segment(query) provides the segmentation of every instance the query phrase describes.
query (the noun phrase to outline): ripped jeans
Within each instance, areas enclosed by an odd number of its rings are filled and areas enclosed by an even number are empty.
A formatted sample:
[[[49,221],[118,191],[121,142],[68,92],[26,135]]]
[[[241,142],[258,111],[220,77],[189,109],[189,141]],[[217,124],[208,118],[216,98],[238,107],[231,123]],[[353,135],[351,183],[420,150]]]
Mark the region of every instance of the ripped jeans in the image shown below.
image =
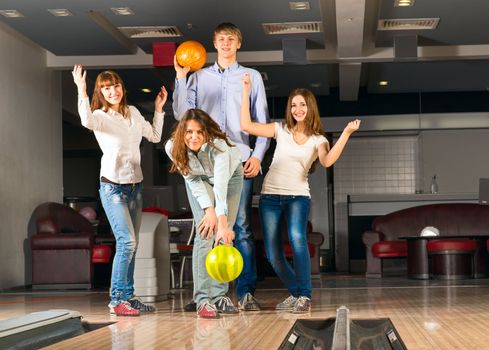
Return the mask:
[[[113,261],[111,281],[110,296],[111,300],[110,305],[114,306],[124,301],[128,300],[134,296],[134,277],[135,257],[142,214],[142,184],[130,185],[123,185],[101,182],[99,191],[102,204],[116,240],[116,253]]]

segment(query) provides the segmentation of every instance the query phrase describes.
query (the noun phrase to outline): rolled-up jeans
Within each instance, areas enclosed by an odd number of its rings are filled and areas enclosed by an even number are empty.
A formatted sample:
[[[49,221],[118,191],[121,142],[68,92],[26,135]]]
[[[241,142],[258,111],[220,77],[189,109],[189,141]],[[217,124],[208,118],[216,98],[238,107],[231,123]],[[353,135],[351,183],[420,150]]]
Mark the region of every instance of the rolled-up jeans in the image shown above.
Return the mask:
[[[291,294],[295,297],[305,296],[311,298],[312,288],[310,266],[310,258],[307,241],[307,224],[310,206],[310,197],[306,196],[261,194],[260,199],[260,217],[266,254],[268,259],[276,273]],[[293,267],[286,259],[282,236],[281,217],[284,216],[287,226],[288,236],[293,255]]]
[[[208,253],[213,247],[215,236],[213,235],[208,239],[202,238],[197,229],[194,241],[192,256],[193,289],[193,301],[199,306],[205,302],[214,303],[227,294],[228,290],[228,283],[221,283],[211,278],[207,272],[205,265],[205,260]],[[241,164],[236,170],[228,182],[227,201],[227,207],[228,211],[227,220],[228,228],[232,228],[236,219],[243,182],[243,172]],[[197,200],[186,185],[187,193],[196,227],[205,215],[204,209],[201,208]],[[204,175],[202,179],[205,185],[210,198],[214,204],[213,186]]]
[[[134,296],[134,277],[135,257],[142,214],[142,184],[128,185],[123,185],[101,182],[99,191],[102,204],[116,240],[116,253],[113,261],[110,292],[110,296],[111,300],[110,304],[114,306],[124,301],[128,300]]]

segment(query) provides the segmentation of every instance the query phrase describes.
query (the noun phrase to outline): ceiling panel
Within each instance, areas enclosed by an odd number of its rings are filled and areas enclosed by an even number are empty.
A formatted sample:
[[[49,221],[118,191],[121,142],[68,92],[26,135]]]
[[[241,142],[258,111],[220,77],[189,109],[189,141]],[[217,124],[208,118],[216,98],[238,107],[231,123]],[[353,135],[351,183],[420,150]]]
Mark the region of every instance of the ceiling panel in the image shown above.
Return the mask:
[[[246,1],[198,0],[159,1],[149,0],[130,1],[96,0],[71,1],[23,0],[7,1],[1,0],[0,9],[16,9],[25,16],[21,18],[0,18],[4,22],[50,51],[57,55],[82,55],[127,54],[115,40],[101,30],[88,15],[91,10],[101,12],[115,27],[138,26],[177,26],[183,34],[183,38],[159,39],[155,41],[170,41],[197,40],[203,43],[207,50],[213,50],[212,33],[215,26],[222,22],[233,22],[243,31],[244,40],[242,49],[247,51],[268,50],[281,50],[282,35],[265,35],[261,23],[313,21],[321,21],[318,0],[309,1],[311,9],[306,11],[290,11],[288,1],[278,0],[250,0]],[[323,34],[315,34],[300,35],[307,39],[308,48],[324,48]],[[54,17],[46,10],[50,8],[65,8],[74,14],[69,17]],[[110,9],[111,7],[131,7],[134,16],[117,16]],[[152,39],[138,39],[134,41],[146,52],[151,52]]]
[[[310,0],[310,10],[294,11],[289,10],[289,0],[258,0],[240,1],[218,0],[124,0],[0,0],[0,10],[15,9],[24,14],[23,18],[6,18],[0,15],[0,21],[49,51],[61,62],[49,67],[55,69],[67,69],[75,61],[89,66],[90,77],[99,72],[90,68],[108,67],[119,71],[126,80],[132,99],[151,103],[153,96],[139,92],[142,85],[156,90],[161,81],[171,87],[174,77],[173,68],[152,68],[152,42],[157,41],[172,41],[197,40],[203,43],[211,57],[215,52],[212,43],[212,31],[217,24],[227,21],[237,24],[243,32],[244,40],[238,58],[245,65],[252,66],[267,74],[269,79],[265,82],[268,97],[285,97],[294,87],[308,87],[319,96],[331,96],[330,89],[348,89],[349,95],[354,97],[356,88],[364,100],[363,87],[371,94],[384,93],[467,91],[484,91],[489,85],[487,77],[489,56],[489,0],[416,0],[413,7],[393,7],[394,0],[351,0],[337,14],[341,0]],[[140,49],[137,56],[129,54],[128,49],[89,16],[89,11],[98,11],[114,28],[125,26],[177,26],[183,34],[181,38],[155,39],[130,39]],[[378,19],[440,17],[438,28],[432,31],[376,31]],[[321,21],[324,32],[311,34],[266,35],[262,27],[262,23],[296,22]],[[306,38],[308,65],[292,65],[280,64],[283,38]],[[418,57],[401,60],[395,57],[392,48],[393,37],[412,33],[419,34],[418,45],[428,47],[418,49]],[[347,56],[338,54],[350,44],[342,33],[353,25],[356,29],[364,27],[363,36],[360,29],[356,38],[357,53]],[[348,64],[361,65],[361,75],[344,75],[340,85],[339,66],[348,67]],[[134,11],[135,16],[116,16],[109,8],[128,6]],[[53,17],[46,9],[66,8],[73,13],[72,17]],[[379,79],[387,79],[391,83],[382,89],[377,85]],[[356,8],[365,7],[363,19],[360,11],[348,11],[349,5]],[[91,56],[101,60],[89,64]],[[143,60],[129,60],[142,54]],[[110,55],[118,55],[118,63]]]
[[[414,6],[410,7],[394,7],[394,0],[382,0],[379,15],[379,19],[422,18],[440,18],[440,22],[435,30],[400,31],[378,31],[376,38],[376,46],[383,47],[389,47],[393,45],[393,38],[395,35],[418,34],[419,46],[440,45],[477,45],[489,43],[489,27],[488,23],[489,7],[489,1],[485,0],[416,0]]]

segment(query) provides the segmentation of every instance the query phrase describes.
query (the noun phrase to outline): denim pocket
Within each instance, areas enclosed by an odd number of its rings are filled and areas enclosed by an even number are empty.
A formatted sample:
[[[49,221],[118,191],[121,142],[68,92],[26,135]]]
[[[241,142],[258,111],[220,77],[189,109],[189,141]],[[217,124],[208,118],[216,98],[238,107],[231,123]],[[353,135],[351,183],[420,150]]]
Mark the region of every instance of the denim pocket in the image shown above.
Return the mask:
[[[108,183],[101,183],[101,191],[107,200],[108,200],[115,203],[122,202],[123,202],[123,198],[124,196],[120,189],[118,185],[116,185]]]

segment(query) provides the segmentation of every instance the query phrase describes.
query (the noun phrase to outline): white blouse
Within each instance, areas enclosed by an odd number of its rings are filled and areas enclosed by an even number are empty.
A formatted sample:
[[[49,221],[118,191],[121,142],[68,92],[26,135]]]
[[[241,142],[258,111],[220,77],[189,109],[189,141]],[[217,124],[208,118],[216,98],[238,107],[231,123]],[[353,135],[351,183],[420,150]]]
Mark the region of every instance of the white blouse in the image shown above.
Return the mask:
[[[133,106],[129,106],[129,117],[125,118],[120,114],[110,109],[106,112],[100,109],[95,110],[92,114],[88,97],[78,97],[78,110],[82,125],[87,128],[94,131],[95,136],[103,153],[101,161],[100,177],[104,177],[112,182],[120,184],[140,183],[143,179],[141,167],[140,144],[143,136],[149,141],[155,143],[160,143],[164,119],[164,113],[155,112],[152,124],[145,120],[139,111]]]

